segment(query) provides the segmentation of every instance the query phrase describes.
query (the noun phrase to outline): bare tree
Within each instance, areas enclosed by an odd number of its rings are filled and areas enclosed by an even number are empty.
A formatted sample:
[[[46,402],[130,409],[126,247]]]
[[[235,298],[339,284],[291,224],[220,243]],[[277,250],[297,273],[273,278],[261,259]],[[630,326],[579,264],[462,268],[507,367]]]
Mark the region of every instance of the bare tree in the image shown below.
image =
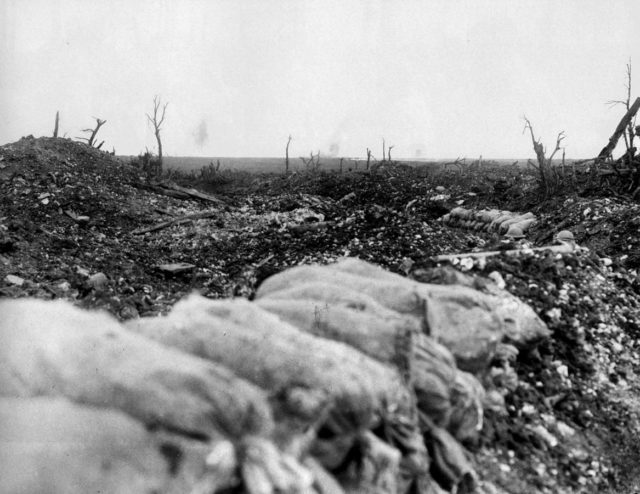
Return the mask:
[[[372,157],[372,153],[370,149],[368,148],[366,148],[367,153],[367,157],[366,170],[369,170],[371,158]]]
[[[626,152],[621,161],[626,164],[632,164],[635,158],[637,149],[634,145],[634,139],[636,135],[640,135],[640,126],[636,126],[636,115],[640,107],[640,98],[636,98],[632,104],[631,99],[632,75],[631,61],[626,66],[626,98],[623,100],[613,100],[606,103],[610,105],[623,105],[627,110],[615,130],[608,143],[599,154],[595,161],[595,165],[601,164],[608,159],[612,158],[612,154],[621,136],[625,139]],[[632,181],[632,188],[636,188],[639,178],[636,173],[636,177]],[[612,166],[615,173],[621,175],[614,160]]]
[[[53,137],[56,138],[58,137],[59,123],[59,111],[56,112],[54,131],[53,132]]]
[[[391,145],[389,146],[388,147],[388,162],[391,162],[391,151],[395,146],[396,145]]]
[[[289,147],[292,140],[292,136],[290,135],[289,135],[286,146],[286,151],[285,149],[286,154],[285,163],[285,173],[288,174],[289,172]]]
[[[153,99],[153,103],[154,107],[153,112],[153,116],[146,114],[149,121],[154,128],[154,131],[158,146],[158,162],[157,173],[159,176],[162,172],[163,158],[161,137],[160,135],[161,127],[164,121],[166,110],[168,103],[166,103],[162,106],[161,99],[157,94]],[[161,105],[162,107],[161,112],[160,111]]]
[[[96,120],[96,125],[94,129],[87,128],[82,130],[82,132],[86,132],[91,133],[90,137],[77,137],[77,139],[86,140],[89,146],[94,147],[95,139],[99,130],[106,122],[106,120],[102,120],[96,117],[92,117]],[[98,150],[104,143],[104,140],[97,146]]]
[[[611,100],[606,103],[613,106],[618,104],[625,107],[628,113],[631,109],[632,75],[632,71],[631,60],[626,66],[626,82],[625,86],[626,92],[626,99],[622,100]],[[633,150],[634,138],[636,133],[635,128],[635,113],[634,116],[628,119],[626,123],[626,133],[623,133],[626,148],[629,155],[629,159],[633,159]]]
[[[526,116],[524,116],[525,124],[523,131],[524,134],[528,129],[530,133],[534,151],[537,159],[537,165],[530,160],[527,163],[538,171],[541,189],[544,191],[545,195],[549,195],[557,184],[557,175],[553,167],[552,162],[554,156],[561,148],[561,143],[565,136],[564,131],[559,132],[557,136],[556,145],[551,155],[547,158],[545,148],[540,139],[536,139],[534,133],[531,123]]]
[[[385,140],[386,139],[382,138],[382,160],[384,163],[386,154],[385,144]]]

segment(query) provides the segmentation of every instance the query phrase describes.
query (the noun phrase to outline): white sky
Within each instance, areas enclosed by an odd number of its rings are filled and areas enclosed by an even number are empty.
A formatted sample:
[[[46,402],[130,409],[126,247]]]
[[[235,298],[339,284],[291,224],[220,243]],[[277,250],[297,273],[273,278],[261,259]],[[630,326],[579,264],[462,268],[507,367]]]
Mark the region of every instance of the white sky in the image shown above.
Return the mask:
[[[292,133],[291,156],[307,155],[311,149],[348,156],[364,156],[366,146],[379,156],[382,136],[394,146],[393,157],[450,157],[519,158],[533,156],[529,137],[522,134],[524,113],[550,148],[558,131],[566,130],[567,157],[591,157],[603,147],[624,111],[622,107],[607,107],[606,101],[625,97],[625,67],[630,58],[636,69],[636,88],[640,87],[640,0],[564,0],[372,1],[238,0],[178,1],[0,0],[0,145],[27,135],[51,135],[56,109],[61,112],[61,135],[82,136],[81,129],[94,126],[93,116],[108,120],[98,137],[119,154],[134,154],[157,147],[146,118],[156,93],[169,103],[163,134],[164,154],[204,156],[282,156],[288,135]]]

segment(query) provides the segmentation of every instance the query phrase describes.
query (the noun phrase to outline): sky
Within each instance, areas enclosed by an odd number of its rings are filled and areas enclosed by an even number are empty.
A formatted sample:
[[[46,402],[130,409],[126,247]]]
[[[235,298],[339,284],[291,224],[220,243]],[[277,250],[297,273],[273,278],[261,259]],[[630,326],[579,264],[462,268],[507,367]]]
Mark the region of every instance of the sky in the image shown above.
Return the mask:
[[[165,156],[283,156],[289,134],[292,138],[290,156],[308,155],[310,151],[350,157],[364,157],[368,146],[379,159],[383,140],[393,147],[393,158],[534,158],[530,137],[522,132],[525,114],[548,149],[554,147],[557,133],[564,130],[567,158],[592,158],[603,148],[625,110],[622,106],[607,106],[607,101],[626,98],[626,66],[630,60],[636,76],[631,98],[640,96],[640,8],[639,0],[534,0],[366,0],[213,0],[201,1],[0,0],[0,145],[27,135],[52,135],[56,110],[60,112],[60,134],[72,138],[87,136],[81,130],[95,125],[94,116],[107,121],[97,134],[106,149],[125,155],[157,150],[153,130],[144,116],[152,111],[155,94],[168,104],[161,132]]]

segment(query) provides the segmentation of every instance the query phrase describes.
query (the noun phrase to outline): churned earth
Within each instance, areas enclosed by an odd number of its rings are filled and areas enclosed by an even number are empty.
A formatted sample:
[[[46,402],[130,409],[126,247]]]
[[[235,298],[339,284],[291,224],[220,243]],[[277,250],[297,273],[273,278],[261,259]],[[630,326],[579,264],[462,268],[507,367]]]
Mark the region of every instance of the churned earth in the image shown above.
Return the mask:
[[[167,193],[160,187],[152,187],[140,169],[113,156],[67,139],[28,137],[0,147],[0,296],[69,299],[81,307],[102,307],[122,319],[167,312],[176,301],[194,290],[212,298],[239,296],[252,298],[258,285],[268,276],[300,263],[327,263],[344,256],[356,256],[422,282],[432,280],[433,267],[447,265],[468,275],[467,280],[480,290],[488,277],[531,305],[552,331],[551,337],[522,352],[497,358],[486,377],[505,403],[487,411],[480,440],[466,445],[480,475],[483,492],[640,492],[637,466],[640,462],[640,234],[640,203],[609,193],[577,195],[577,186],[544,201],[535,194],[535,178],[528,171],[511,167],[472,171],[416,169],[394,164],[367,172],[294,174],[287,176],[255,176],[241,183],[181,176],[179,185],[196,188],[222,201]],[[496,208],[535,213],[537,220],[525,239],[513,244],[496,233],[447,226],[439,219],[457,205],[471,209]],[[572,231],[578,248],[566,253],[528,249],[552,244],[559,230]],[[464,253],[525,248],[518,254],[471,258]],[[461,254],[437,263],[435,255]]]

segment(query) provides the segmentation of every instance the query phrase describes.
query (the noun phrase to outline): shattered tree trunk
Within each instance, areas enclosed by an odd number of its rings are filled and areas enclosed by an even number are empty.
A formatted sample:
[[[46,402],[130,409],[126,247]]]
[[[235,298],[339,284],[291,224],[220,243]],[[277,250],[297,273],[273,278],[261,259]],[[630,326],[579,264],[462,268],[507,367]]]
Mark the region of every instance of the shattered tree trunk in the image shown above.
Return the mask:
[[[608,143],[601,151],[596,159],[596,164],[602,163],[611,155],[617,144],[619,139],[625,131],[628,125],[640,108],[640,97],[638,97],[620,121],[613,134],[610,138]]]
[[[292,135],[289,135],[287,143],[285,153],[286,151],[285,164],[285,174],[289,174],[289,147],[292,139]]]

